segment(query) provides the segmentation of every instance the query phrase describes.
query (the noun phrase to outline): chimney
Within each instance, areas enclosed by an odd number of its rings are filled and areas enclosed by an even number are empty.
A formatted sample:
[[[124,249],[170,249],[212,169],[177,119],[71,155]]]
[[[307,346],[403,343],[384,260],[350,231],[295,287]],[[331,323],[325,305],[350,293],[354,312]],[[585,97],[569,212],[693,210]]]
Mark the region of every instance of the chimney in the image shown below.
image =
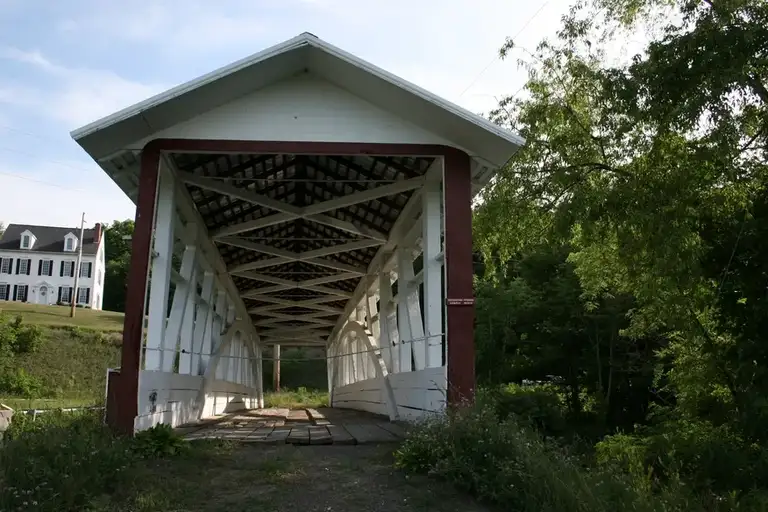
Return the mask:
[[[94,242],[97,246],[99,244],[101,239],[102,233],[102,227],[100,223],[96,223],[94,227],[95,234],[94,235]]]

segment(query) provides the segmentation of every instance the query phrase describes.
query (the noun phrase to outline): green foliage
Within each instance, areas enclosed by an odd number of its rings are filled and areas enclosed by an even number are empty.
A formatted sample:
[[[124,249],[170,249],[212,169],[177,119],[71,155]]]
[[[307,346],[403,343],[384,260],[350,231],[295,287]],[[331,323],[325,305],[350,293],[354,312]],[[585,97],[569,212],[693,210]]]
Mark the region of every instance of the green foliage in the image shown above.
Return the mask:
[[[101,412],[66,413],[53,411],[38,416],[33,420],[31,416],[19,415],[14,417],[5,439],[0,447],[0,510],[80,511],[91,510],[91,504],[97,502],[101,496],[113,493],[127,485],[137,462],[186,454],[192,450],[169,426],[159,425],[141,433],[134,438],[117,437],[104,426]],[[203,443],[201,450],[208,449]]]
[[[0,510],[80,511],[86,509],[90,498],[105,492],[112,492],[119,484],[119,476],[127,470],[134,456],[128,439],[116,438],[102,425],[100,416],[92,414],[50,413],[41,416],[34,422],[13,420],[9,434],[0,451]]]
[[[28,398],[35,398],[41,396],[44,390],[44,386],[41,379],[29,374],[24,368],[16,368],[3,371],[0,375],[0,391],[12,395]]]
[[[133,235],[134,225],[134,220],[114,221],[111,225],[105,225],[105,262],[106,266],[103,308],[110,311],[125,311],[125,295],[127,287],[127,280],[130,261],[131,242],[123,238]]]
[[[583,470],[578,461],[512,419],[501,420],[491,407],[475,407],[456,411],[449,415],[430,419],[413,429],[402,446],[395,454],[398,467],[410,471],[430,474],[445,480],[491,504],[502,506],[509,510],[532,511],[609,511],[624,510],[647,511],[698,510],[698,503],[672,484],[655,495],[647,492],[621,473],[606,469]]]
[[[268,392],[264,394],[265,406],[268,407],[294,408],[302,408],[307,407],[312,408],[329,407],[329,396],[328,392],[308,389],[303,387],[300,387],[294,390],[288,389],[283,389],[279,392]]]
[[[30,398],[61,398],[76,399],[80,404],[93,405],[103,400],[107,367],[118,367],[120,355],[119,335],[72,327],[66,328],[37,328],[30,325],[26,325],[21,328],[34,335],[28,339],[34,340],[35,351],[15,354],[10,353],[9,365],[4,371],[0,365],[0,396],[6,397],[11,396]],[[23,335],[14,339],[20,339]]]
[[[524,386],[510,384],[481,392],[478,398],[480,403],[488,402],[501,420],[514,419],[516,422],[534,427],[541,432],[550,436],[564,435],[567,430],[567,426],[562,398],[553,386],[532,385]]]
[[[17,331],[16,339],[13,345],[13,349],[15,353],[20,354],[34,353],[38,351],[42,342],[43,336],[43,330],[40,326],[34,325],[30,325],[19,328]]]
[[[491,118],[518,131],[528,141],[484,192],[473,223],[485,271],[478,281],[477,378],[490,385],[529,381],[554,385],[565,406],[566,429],[599,441],[597,451],[603,465],[621,467],[649,493],[679,478],[699,491],[710,490],[719,506],[765,506],[764,452],[768,446],[768,322],[765,278],[768,264],[768,3],[758,0],[733,2],[681,0],[588,0],[572,7],[556,37],[532,49],[519,48],[510,40],[502,49],[502,56],[518,55],[530,76],[523,92],[504,99]],[[648,29],[649,41],[639,54],[623,61],[614,58],[628,39],[626,28]],[[515,408],[526,402],[515,396]]]
[[[761,446],[747,443],[726,425],[715,426],[708,422],[673,419],[639,430],[633,434],[618,434],[607,437],[596,445],[596,455],[599,463],[619,467],[635,476],[645,475],[654,486],[681,476],[700,493],[710,491],[717,495],[723,495],[735,490],[744,493],[762,485],[768,469],[768,454]]]
[[[145,458],[155,458],[175,455],[181,452],[189,446],[169,425],[163,424],[158,424],[151,428],[138,433],[135,437],[135,446],[136,452]]]

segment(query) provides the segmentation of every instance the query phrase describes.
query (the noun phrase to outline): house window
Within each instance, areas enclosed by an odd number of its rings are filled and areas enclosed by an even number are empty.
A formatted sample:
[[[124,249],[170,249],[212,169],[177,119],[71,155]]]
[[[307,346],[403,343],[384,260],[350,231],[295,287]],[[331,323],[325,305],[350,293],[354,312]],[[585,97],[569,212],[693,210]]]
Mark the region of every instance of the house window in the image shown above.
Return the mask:
[[[22,243],[21,248],[25,249],[29,248],[30,244],[30,236],[28,235],[23,235],[22,239]]]
[[[89,297],[89,288],[78,288],[78,293],[77,302],[80,304],[84,304],[88,303]]]
[[[67,286],[59,288],[61,292],[60,295],[60,302],[65,303],[71,303],[72,297],[72,287]]]
[[[28,274],[29,264],[30,259],[19,259],[18,262],[18,269],[17,274]]]
[[[11,258],[4,258],[0,259],[0,273],[3,274],[11,274],[12,264],[13,259]]]
[[[0,284],[0,300],[4,300],[5,301],[9,300],[10,290],[10,285],[8,284]]]
[[[63,268],[63,276],[73,277],[74,275],[73,270],[74,266],[74,262],[70,261],[64,261],[62,262]]]
[[[80,268],[80,277],[91,277],[91,274],[92,262],[82,262]]]
[[[72,238],[67,238],[65,241],[65,250],[68,251],[73,251],[74,249],[74,242]]]
[[[52,274],[52,260],[42,260],[41,271],[41,275],[51,276]]]
[[[14,298],[15,302],[16,301],[26,302],[27,300],[28,285],[18,285],[16,288],[16,295]]]

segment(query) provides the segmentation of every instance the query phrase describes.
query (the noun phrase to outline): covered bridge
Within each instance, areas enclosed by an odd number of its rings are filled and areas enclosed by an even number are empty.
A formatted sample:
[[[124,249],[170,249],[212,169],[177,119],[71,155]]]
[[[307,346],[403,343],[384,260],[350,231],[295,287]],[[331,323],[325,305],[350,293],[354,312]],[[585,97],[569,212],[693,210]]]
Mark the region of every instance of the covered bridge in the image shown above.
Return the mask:
[[[518,136],[305,32],[294,38],[73,131],[72,136],[137,205],[126,306],[121,367],[108,376],[108,422],[126,433],[164,422],[176,425],[226,411],[263,406],[262,356],[265,345],[304,345],[325,347],[332,406],[360,409],[407,420],[474,396],[474,377],[471,198],[524,142]]]

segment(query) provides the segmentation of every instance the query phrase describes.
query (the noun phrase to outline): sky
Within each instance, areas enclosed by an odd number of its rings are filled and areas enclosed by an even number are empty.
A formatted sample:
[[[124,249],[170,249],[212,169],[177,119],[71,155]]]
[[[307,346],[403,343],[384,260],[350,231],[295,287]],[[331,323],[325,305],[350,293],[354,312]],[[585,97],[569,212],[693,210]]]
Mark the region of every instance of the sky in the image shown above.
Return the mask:
[[[135,206],[71,138],[70,131],[144,99],[306,31],[453,102],[480,114],[492,110],[500,97],[516,92],[525,82],[526,75],[516,61],[527,56],[520,49],[504,60],[498,59],[498,50],[507,37],[514,37],[518,46],[533,49],[543,38],[554,36],[570,0],[243,0],[167,0],[163,1],[89,0],[0,0],[0,222],[78,227],[84,211],[87,225],[134,218]]]

